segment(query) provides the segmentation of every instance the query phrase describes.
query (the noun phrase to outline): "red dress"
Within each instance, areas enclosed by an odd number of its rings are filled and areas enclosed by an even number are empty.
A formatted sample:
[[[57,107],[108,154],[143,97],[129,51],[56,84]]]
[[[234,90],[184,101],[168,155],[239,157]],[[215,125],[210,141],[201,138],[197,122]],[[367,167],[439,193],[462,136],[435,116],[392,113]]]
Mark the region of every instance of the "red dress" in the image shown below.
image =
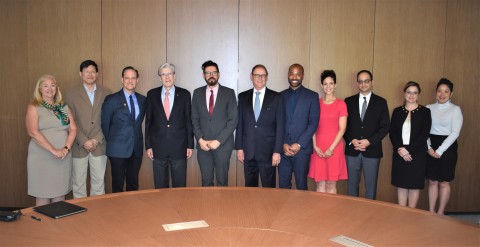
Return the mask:
[[[310,160],[310,168],[308,176],[312,178],[317,182],[326,180],[329,181],[333,181],[344,180],[348,178],[347,174],[346,163],[344,152],[344,144],[343,139],[337,144],[334,150],[333,155],[328,158],[321,158],[314,151]],[[339,130],[339,118],[343,116],[348,116],[346,104],[343,100],[337,99],[332,104],[324,104],[322,99],[320,99],[320,115],[319,124],[315,133],[316,145],[324,152],[328,149],[334,140]]]

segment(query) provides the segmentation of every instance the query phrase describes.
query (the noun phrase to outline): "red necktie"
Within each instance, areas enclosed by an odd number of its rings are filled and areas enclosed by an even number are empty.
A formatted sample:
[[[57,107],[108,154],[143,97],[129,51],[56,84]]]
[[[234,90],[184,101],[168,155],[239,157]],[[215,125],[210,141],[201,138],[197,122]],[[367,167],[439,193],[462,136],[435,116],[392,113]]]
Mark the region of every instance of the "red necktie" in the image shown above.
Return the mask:
[[[213,90],[209,90],[211,91],[211,94],[209,100],[209,115],[211,116],[213,115],[214,101],[214,97]]]
[[[167,120],[169,119],[170,113],[170,104],[169,99],[168,95],[169,97],[169,92],[167,91],[166,90],[164,102],[163,103],[164,109],[166,116]]]

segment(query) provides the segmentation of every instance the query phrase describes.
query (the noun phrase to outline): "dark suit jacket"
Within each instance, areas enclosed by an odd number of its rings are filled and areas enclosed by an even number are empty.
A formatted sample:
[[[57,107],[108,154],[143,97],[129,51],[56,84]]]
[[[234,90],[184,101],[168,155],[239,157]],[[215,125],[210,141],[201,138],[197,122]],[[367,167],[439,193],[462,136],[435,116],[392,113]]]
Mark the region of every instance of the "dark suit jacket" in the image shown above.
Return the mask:
[[[127,103],[123,89],[118,92],[107,96],[102,106],[101,123],[102,130],[107,142],[106,155],[110,157],[123,158],[129,158],[133,151],[136,157],[142,157],[143,153],[143,141],[142,124],[145,113],[145,96],[138,93],[135,93],[139,108],[139,114],[135,121],[132,120],[130,116],[130,110]]]
[[[191,95],[188,90],[175,86],[175,93],[173,105],[168,121],[164,110],[161,95],[162,91],[162,87],[151,89],[147,94],[145,132],[145,143],[146,149],[152,148],[153,152],[154,158],[159,159],[164,159],[169,158],[178,160],[181,159],[186,159],[186,152],[187,148],[193,149],[194,147],[191,119]]]
[[[319,98],[319,94],[302,86],[297,89],[299,94],[300,94],[294,111],[293,116],[288,116],[287,104],[290,96],[289,93],[290,88],[283,91],[281,93],[284,102],[285,116],[285,120],[284,143],[290,145],[296,143],[300,144],[301,146],[299,153],[310,154],[313,152],[313,146],[312,137],[316,130],[319,122],[320,113]]]
[[[419,107],[411,112],[411,123],[410,144],[407,146],[403,145],[402,132],[402,128],[408,114],[408,112],[403,106],[395,108],[393,112],[391,121],[390,130],[390,140],[391,140],[394,152],[393,153],[398,155],[396,150],[401,147],[404,147],[412,154],[419,151],[425,153],[427,152],[427,140],[429,136],[432,121],[431,116],[430,109],[425,107],[426,106],[419,105]]]
[[[382,147],[382,139],[388,134],[390,122],[387,103],[385,99],[377,95],[372,93],[364,118],[363,123],[360,118],[359,101],[359,94],[354,95],[347,98],[345,100],[347,107],[348,114],[346,131],[344,137],[346,144],[345,154],[351,156],[358,156],[360,151],[355,150],[353,145],[349,145],[353,139],[366,139],[370,142],[370,146],[361,154],[364,156],[370,158],[380,158],[383,156]]]
[[[284,116],[284,110],[283,99],[279,93],[266,88],[266,89],[258,121],[255,120],[252,101],[253,99],[253,89],[248,90],[239,94],[238,99],[238,125],[236,130],[235,147],[236,150],[243,150],[245,160],[250,160],[254,158],[258,161],[271,161],[273,153],[283,153]]]
[[[218,140],[221,144],[217,150],[222,151],[232,150],[234,147],[234,138],[233,133],[236,128],[238,121],[238,113],[236,96],[234,90],[223,86],[219,85],[218,93],[215,104],[213,114],[212,116],[209,115],[206,103],[206,86],[201,87],[196,89],[193,94],[192,105],[192,121],[194,134],[197,141],[201,138],[205,140]]]

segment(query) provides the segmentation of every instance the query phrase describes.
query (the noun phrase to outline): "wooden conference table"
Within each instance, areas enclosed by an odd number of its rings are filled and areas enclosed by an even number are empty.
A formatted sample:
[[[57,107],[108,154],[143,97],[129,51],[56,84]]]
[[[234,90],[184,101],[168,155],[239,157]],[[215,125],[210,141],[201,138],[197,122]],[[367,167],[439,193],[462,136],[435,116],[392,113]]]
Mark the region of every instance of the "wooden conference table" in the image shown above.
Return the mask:
[[[73,200],[69,202],[88,208],[87,212],[60,219],[53,219],[28,209],[22,210],[25,216],[14,222],[0,222],[0,246],[249,246],[342,246],[331,241],[332,237],[343,235],[373,246],[480,246],[480,228],[443,216],[436,215],[425,211],[405,208],[393,204],[344,196],[322,194],[313,192],[275,189],[241,188],[193,188],[150,190],[107,195]],[[162,224],[204,220],[210,227],[173,231],[165,231]],[[41,222],[31,219],[32,215],[42,218]]]

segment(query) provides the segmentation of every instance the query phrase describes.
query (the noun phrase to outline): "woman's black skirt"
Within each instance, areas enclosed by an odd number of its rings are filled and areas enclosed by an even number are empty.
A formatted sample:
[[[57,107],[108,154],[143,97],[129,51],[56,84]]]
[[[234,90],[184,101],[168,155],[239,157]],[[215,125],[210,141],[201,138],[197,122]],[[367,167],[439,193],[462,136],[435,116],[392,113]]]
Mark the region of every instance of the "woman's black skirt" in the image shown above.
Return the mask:
[[[458,145],[456,140],[442,155],[440,159],[434,158],[429,155],[427,159],[428,160],[426,178],[433,181],[444,182],[448,182],[453,180],[455,175],[455,169],[457,161],[458,154],[457,153]],[[431,147],[435,150],[438,148],[447,137],[448,136],[431,135],[430,134]]]

